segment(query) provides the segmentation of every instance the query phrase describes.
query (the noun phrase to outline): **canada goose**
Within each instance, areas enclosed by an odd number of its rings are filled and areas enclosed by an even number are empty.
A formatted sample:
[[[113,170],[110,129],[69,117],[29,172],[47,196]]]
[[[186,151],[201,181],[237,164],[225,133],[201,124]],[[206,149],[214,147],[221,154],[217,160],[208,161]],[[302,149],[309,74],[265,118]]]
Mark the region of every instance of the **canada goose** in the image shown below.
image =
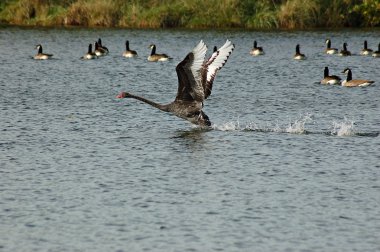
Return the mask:
[[[338,49],[336,48],[331,48],[331,41],[330,39],[326,39],[325,43],[326,45],[326,51],[325,49],[326,54],[334,54],[338,53]]]
[[[331,75],[330,77],[329,73],[329,69],[330,68],[326,67],[324,69],[324,78],[321,80],[321,84],[328,84],[332,85],[336,84],[340,84],[341,78],[335,75]]]
[[[342,86],[349,87],[365,87],[370,85],[375,82],[374,81],[368,80],[352,79],[352,74],[351,69],[348,68],[344,69],[342,73],[345,73],[347,76],[346,80],[343,80],[342,82]]]
[[[38,53],[34,56],[34,59],[39,60],[44,60],[49,59],[54,55],[52,54],[47,54],[43,53],[42,45],[41,44],[37,44],[39,45],[36,45],[35,49],[38,49]]]
[[[339,56],[351,56],[351,52],[347,50],[347,43],[344,43],[343,45],[343,49],[340,51]]]
[[[373,52],[372,56],[375,57],[380,57],[380,42],[378,45],[378,50],[374,52]]]
[[[368,55],[372,54],[373,50],[368,48],[366,39],[364,42],[364,46],[362,50],[360,52],[361,55]]]
[[[306,59],[306,56],[304,54],[300,53],[300,46],[298,43],[296,46],[296,52],[294,56],[294,59],[298,60],[302,60]]]
[[[104,48],[100,47],[99,43],[97,42],[94,43],[95,47],[94,53],[99,57],[107,55],[108,53]]]
[[[164,54],[156,54],[156,45],[154,44],[152,44],[148,47],[151,49],[151,53],[148,58],[148,61],[154,62],[159,61],[166,61],[170,59],[168,55]]]
[[[88,49],[88,53],[87,53],[80,59],[96,59],[99,57],[93,52],[92,51],[92,44],[89,44]]]
[[[116,98],[133,98],[146,103],[163,111],[171,113],[194,124],[202,126],[212,126],[208,116],[202,111],[204,101],[208,98],[211,93],[213,82],[217,73],[217,71],[221,69],[227,61],[235,46],[228,39],[223,46],[213,54],[208,60],[204,61],[207,48],[202,39],[197,46],[177,65],[176,70],[178,78],[178,89],[176,97],[174,101],[166,105],[162,105],[141,97],[130,94],[131,93],[121,92]]]
[[[254,40],[253,47],[250,52],[250,54],[256,56],[265,54],[264,53],[263,49],[262,47],[258,47],[257,44],[256,40],[255,42]]]
[[[103,47],[102,40],[99,38],[97,42],[98,42],[99,49],[100,47],[105,53],[106,54],[110,53],[109,52],[108,48],[104,46]]]
[[[133,50],[130,50],[129,46],[129,42],[127,39],[125,45],[126,45],[126,49],[123,53],[123,56],[128,58],[137,56],[137,52]]]

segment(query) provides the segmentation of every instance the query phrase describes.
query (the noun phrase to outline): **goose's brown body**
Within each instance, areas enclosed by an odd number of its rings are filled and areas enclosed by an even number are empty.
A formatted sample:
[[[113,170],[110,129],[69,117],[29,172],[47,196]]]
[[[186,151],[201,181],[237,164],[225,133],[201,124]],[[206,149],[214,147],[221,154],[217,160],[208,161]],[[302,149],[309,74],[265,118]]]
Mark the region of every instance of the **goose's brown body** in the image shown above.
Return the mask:
[[[352,79],[352,73],[351,69],[347,68],[341,73],[343,73],[347,74],[347,76],[346,80],[342,81],[342,86],[349,87],[365,87],[373,84],[374,82],[374,81],[363,79]]]
[[[324,77],[321,81],[321,84],[329,84],[331,85],[336,84],[340,84],[341,78],[335,75],[329,75],[329,68],[327,67],[325,67],[324,72]]]
[[[325,44],[326,42],[326,51],[325,49],[326,54],[334,54],[338,53],[338,49],[336,48],[332,48],[331,45],[331,41],[330,39],[326,39]]]
[[[131,58],[137,56],[137,52],[135,50],[131,50],[129,47],[129,42],[127,39],[125,45],[126,45],[126,49],[123,53],[123,56],[127,58]]]
[[[43,50],[41,45],[39,43],[36,47],[37,50],[38,48],[38,52],[34,57],[34,59],[40,60],[44,60],[52,58],[53,54],[49,54],[43,53]]]

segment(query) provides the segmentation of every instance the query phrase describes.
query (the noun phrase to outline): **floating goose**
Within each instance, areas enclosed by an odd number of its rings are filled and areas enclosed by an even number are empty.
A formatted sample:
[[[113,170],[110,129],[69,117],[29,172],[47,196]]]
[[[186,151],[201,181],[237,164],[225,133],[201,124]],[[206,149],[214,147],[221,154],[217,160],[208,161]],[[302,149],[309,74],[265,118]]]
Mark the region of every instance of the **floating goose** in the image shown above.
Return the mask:
[[[129,46],[129,42],[127,39],[125,45],[126,45],[126,49],[123,53],[123,56],[128,58],[137,56],[137,52],[133,50],[130,50]]]
[[[347,75],[347,79],[342,81],[342,86],[349,87],[365,87],[370,85],[374,83],[374,81],[368,80],[352,79],[352,74],[351,69],[348,68],[344,69],[342,73],[348,74]]]
[[[151,49],[151,53],[149,57],[148,56],[148,61],[154,62],[159,61],[166,61],[170,59],[168,55],[164,54],[156,54],[156,45],[154,44],[152,44],[148,47]]]
[[[202,39],[197,46],[177,65],[176,70],[178,78],[178,89],[176,97],[174,101],[166,105],[162,105],[141,97],[125,92],[121,92],[116,98],[133,98],[146,103],[163,111],[171,113],[194,124],[202,126],[211,126],[211,123],[207,115],[202,111],[203,103],[211,93],[212,85],[218,70],[222,68],[227,61],[235,46],[228,39],[220,49],[213,53],[211,57],[206,62],[204,60],[207,48]]]
[[[368,47],[366,39],[364,42],[364,46],[362,50],[360,51],[360,55],[368,55],[372,54],[373,50],[368,48]]]
[[[321,80],[321,84],[328,84],[332,85],[336,84],[340,84],[341,78],[335,75],[331,75],[330,77],[329,73],[329,69],[330,68],[326,67],[324,69],[324,78]]]
[[[88,52],[80,59],[96,59],[99,57],[94,53],[96,52],[92,52],[92,44],[89,44],[88,48]]]
[[[110,53],[109,52],[108,48],[102,45],[102,40],[99,38],[97,42],[98,42],[99,49],[100,47],[105,53],[106,54]]]
[[[253,44],[253,48],[251,49],[250,54],[256,56],[265,54],[264,53],[263,49],[262,47],[258,47],[257,45],[257,41],[255,40]]]
[[[294,59],[298,60],[302,60],[306,59],[306,56],[304,54],[300,53],[300,46],[298,43],[296,46],[296,52],[294,56]]]
[[[99,57],[104,56],[108,54],[108,50],[107,52],[104,48],[100,47],[99,43],[97,42],[94,43],[95,47],[94,53]]]
[[[338,53],[338,49],[336,48],[331,48],[331,41],[330,39],[326,39],[325,44],[326,42],[326,51],[325,49],[326,54],[334,54]]]
[[[52,54],[47,54],[43,53],[42,45],[41,44],[37,44],[35,49],[39,50],[38,51],[38,52],[34,57],[34,59],[39,60],[44,60],[49,59],[54,55]]]
[[[378,45],[378,50],[374,52],[373,52],[372,56],[375,57],[380,57],[380,42]]]
[[[347,43],[344,43],[343,45],[343,49],[340,51],[339,56],[351,56],[351,52],[347,50]]]

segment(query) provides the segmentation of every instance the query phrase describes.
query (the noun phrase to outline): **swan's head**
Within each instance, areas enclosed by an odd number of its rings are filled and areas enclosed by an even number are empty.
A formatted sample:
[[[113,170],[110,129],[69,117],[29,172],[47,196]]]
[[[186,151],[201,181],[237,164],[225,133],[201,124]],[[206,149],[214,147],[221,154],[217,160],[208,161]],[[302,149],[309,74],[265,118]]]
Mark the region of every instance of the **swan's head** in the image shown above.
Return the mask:
[[[39,49],[38,50],[42,47],[41,44],[39,44],[35,46],[35,49]]]
[[[148,48],[152,49],[156,47],[155,44],[151,44]]]
[[[121,92],[115,97],[118,98],[125,98],[129,96],[129,93],[125,92]]]

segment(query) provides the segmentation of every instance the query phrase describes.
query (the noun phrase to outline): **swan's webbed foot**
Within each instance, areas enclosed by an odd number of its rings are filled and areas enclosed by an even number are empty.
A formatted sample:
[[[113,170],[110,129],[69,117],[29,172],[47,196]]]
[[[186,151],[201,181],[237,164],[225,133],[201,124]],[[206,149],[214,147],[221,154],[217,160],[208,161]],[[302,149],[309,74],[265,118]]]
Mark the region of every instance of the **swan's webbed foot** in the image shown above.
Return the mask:
[[[200,122],[199,125],[206,126],[211,126],[211,123],[208,116],[202,111],[200,111],[198,119],[198,122]]]

